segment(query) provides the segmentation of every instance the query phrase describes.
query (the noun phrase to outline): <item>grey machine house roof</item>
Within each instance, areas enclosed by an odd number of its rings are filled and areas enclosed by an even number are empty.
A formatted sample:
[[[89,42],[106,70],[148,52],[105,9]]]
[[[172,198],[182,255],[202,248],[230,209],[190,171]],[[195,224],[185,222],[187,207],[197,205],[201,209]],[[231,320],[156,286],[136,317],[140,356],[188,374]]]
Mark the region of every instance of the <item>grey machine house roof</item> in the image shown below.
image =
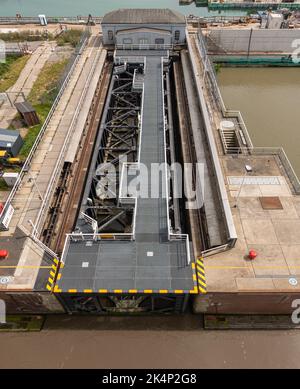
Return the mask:
[[[186,24],[185,16],[176,11],[169,9],[119,9],[108,13],[104,16],[102,20],[102,24],[139,24],[143,23],[152,24]]]

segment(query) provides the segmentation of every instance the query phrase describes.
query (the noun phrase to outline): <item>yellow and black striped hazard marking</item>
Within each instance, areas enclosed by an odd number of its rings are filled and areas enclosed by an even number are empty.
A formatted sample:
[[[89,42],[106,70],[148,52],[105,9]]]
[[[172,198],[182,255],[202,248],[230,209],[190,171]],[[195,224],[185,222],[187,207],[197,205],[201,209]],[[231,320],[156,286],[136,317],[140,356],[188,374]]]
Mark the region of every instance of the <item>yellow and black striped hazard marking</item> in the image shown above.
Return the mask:
[[[200,292],[204,294],[207,293],[207,288],[206,284],[205,271],[204,266],[203,257],[198,257],[196,261],[196,269],[198,281],[198,287]]]
[[[46,289],[49,291],[53,291],[55,284],[55,278],[58,268],[59,264],[59,260],[55,258],[53,259],[53,263],[50,269],[48,280],[46,285]]]
[[[185,294],[189,293],[190,294],[198,294],[198,287],[196,283],[195,288],[190,290],[174,289],[170,290],[164,289],[155,290],[149,289],[137,290],[139,289],[131,289],[127,290],[119,289],[98,289],[100,290],[84,289],[80,290],[76,288],[73,288],[65,290],[64,293],[83,293],[88,294],[92,293],[105,294]],[[57,284],[52,290],[57,293],[61,293],[62,289],[59,288]],[[60,274],[58,274],[57,281],[59,278]]]

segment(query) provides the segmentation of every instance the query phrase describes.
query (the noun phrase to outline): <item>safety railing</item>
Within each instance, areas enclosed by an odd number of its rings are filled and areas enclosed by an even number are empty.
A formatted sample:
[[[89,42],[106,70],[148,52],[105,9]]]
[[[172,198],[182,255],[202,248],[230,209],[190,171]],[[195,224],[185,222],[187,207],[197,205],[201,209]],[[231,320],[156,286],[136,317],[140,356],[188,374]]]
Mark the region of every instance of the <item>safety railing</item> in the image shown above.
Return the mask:
[[[40,234],[40,230],[42,222],[42,217],[47,211],[49,207],[49,203],[54,189],[54,185],[57,181],[61,171],[67,148],[69,145],[70,138],[78,120],[79,114],[85,101],[85,98],[90,85],[91,80],[94,74],[95,70],[101,51],[99,50],[96,55],[93,63],[85,82],[84,88],[81,94],[80,99],[77,106],[70,125],[65,138],[62,148],[59,155],[51,177],[38,214],[36,221],[35,228],[35,232],[37,236]]]
[[[47,16],[47,20],[48,24],[56,23],[75,24],[86,24],[89,20],[89,16],[83,16],[80,15],[76,16]],[[28,16],[12,17],[8,16],[0,16],[0,24],[40,24],[40,17]],[[100,24],[103,18],[98,16],[92,17],[93,23],[98,23]]]
[[[226,244],[218,246],[202,251],[202,253],[201,253],[203,257],[207,257],[221,253],[228,250],[233,247],[234,247],[235,244],[237,239],[230,239]]]
[[[170,233],[169,237],[170,241],[183,241],[185,242],[187,259],[187,265],[190,265],[191,261],[190,246],[189,235],[187,234],[176,234]]]
[[[296,194],[300,195],[300,182],[298,177],[293,168],[291,163],[284,150],[282,147],[254,147],[249,151],[253,155],[273,155],[278,157],[291,184]]]
[[[243,119],[241,112],[237,110],[228,110],[225,105],[219,88],[215,71],[212,62],[207,53],[203,35],[201,31],[198,31],[197,37],[196,44],[204,65],[205,69],[205,80],[209,82],[209,87],[213,95],[221,110],[224,117],[229,118],[235,118],[239,127],[242,131],[243,135],[248,147],[252,148],[253,144],[247,128]]]
[[[115,45],[116,49],[125,50],[170,50],[174,47],[173,46],[172,44],[117,44]]]
[[[14,185],[8,197],[0,215],[0,225],[13,199],[21,184],[24,177],[28,171],[36,151],[42,139],[52,117],[68,84],[71,77],[74,69],[79,61],[81,51],[85,47],[87,42],[87,38],[81,42],[81,50],[79,50],[77,55],[72,59],[68,66],[68,70],[66,74],[64,74],[62,79],[60,80],[59,84],[61,84],[59,91],[45,120],[37,137],[29,153]]]
[[[211,117],[206,100],[204,96],[203,87],[200,80],[199,73],[199,69],[197,65],[195,57],[193,55],[193,46],[188,31],[187,32],[187,40],[194,77],[195,82],[197,86],[197,92],[199,103],[201,107],[204,124],[204,127],[211,155],[213,164],[212,164],[216,178],[217,185],[216,188],[222,211],[227,233],[228,242],[237,240],[237,235],[229,202],[227,192],[224,181],[224,178],[220,163],[217,149],[212,129],[214,124]],[[200,47],[197,43],[197,38],[195,41],[197,50],[200,54],[204,66],[206,65],[204,54],[205,47]]]
[[[114,64],[117,65],[121,65],[127,63],[131,63],[136,64],[134,63],[143,64],[145,69],[146,64],[146,57],[144,56],[117,56],[115,50],[114,55]]]
[[[244,146],[236,148],[231,147],[226,152],[235,153],[244,153],[260,155],[274,155],[278,156],[291,183],[296,194],[300,194],[300,181],[293,168],[290,161],[282,147],[254,147],[247,128],[240,111],[227,109],[223,100],[217,81],[216,75],[212,63],[207,54],[202,33],[199,30],[197,42],[198,50],[202,59],[206,65],[206,69],[210,82],[210,86],[217,101],[224,117],[229,118],[235,118],[241,132],[241,137],[244,138]]]

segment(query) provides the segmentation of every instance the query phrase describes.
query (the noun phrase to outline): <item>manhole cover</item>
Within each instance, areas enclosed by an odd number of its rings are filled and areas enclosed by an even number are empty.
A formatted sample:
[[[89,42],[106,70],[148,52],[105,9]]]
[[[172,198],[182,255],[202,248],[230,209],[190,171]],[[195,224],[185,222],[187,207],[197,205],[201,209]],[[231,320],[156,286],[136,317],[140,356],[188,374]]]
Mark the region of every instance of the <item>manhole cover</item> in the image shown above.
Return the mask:
[[[9,277],[0,277],[0,284],[5,285],[3,284],[8,284],[10,282],[11,278]]]
[[[289,280],[289,284],[293,286],[295,286],[299,283],[298,282],[296,278],[290,278]]]
[[[280,201],[279,197],[259,197],[260,202],[263,209],[266,210],[282,210],[283,208],[281,201]]]

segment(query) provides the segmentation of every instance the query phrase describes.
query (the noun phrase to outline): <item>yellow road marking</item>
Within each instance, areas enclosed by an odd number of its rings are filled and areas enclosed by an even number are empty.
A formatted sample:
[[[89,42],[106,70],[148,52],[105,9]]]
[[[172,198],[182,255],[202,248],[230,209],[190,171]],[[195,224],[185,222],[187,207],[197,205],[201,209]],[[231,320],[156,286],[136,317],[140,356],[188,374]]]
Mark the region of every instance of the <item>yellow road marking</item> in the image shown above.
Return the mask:
[[[18,269],[16,268],[21,269],[52,269],[52,266],[20,266],[16,265],[18,266],[0,266],[0,269]]]

